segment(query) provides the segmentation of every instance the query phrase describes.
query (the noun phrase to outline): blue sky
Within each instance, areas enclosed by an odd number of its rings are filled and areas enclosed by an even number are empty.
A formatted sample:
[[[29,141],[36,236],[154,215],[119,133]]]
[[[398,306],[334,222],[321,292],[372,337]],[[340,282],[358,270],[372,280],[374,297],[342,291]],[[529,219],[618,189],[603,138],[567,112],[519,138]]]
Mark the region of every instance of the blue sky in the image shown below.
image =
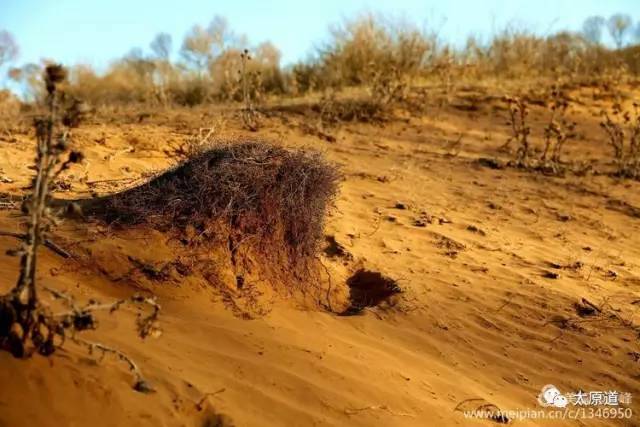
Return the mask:
[[[578,30],[586,17],[595,14],[607,16],[619,11],[631,15],[635,23],[640,20],[640,0],[451,0],[447,1],[385,0],[173,0],[0,0],[0,27],[13,33],[21,49],[19,63],[35,62],[42,58],[51,58],[67,64],[81,62],[102,68],[112,59],[120,57],[134,47],[147,48],[155,33],[162,31],[172,34],[176,53],[184,35],[194,23],[206,25],[215,14],[225,16],[234,30],[247,35],[252,43],[270,40],[282,51],[284,63],[305,57],[315,43],[325,38],[329,24],[364,11],[370,11],[407,17],[419,24],[438,30],[442,38],[461,43],[470,32],[486,37],[510,23],[543,34],[563,29]]]

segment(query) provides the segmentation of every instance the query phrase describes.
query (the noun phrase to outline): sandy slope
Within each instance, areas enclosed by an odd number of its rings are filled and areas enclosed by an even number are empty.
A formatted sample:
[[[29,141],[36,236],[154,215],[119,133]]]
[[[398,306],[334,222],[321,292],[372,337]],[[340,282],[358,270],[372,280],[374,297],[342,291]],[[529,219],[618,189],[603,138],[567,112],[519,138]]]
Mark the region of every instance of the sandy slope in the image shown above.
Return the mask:
[[[141,289],[157,293],[163,306],[163,337],[142,343],[134,336],[132,312],[104,320],[94,337],[134,356],[158,391],[148,396],[133,392],[125,366],[108,357],[99,363],[71,344],[48,360],[38,357],[22,362],[0,352],[0,426],[175,425],[301,426],[312,425],[394,426],[489,425],[490,421],[469,420],[453,408],[466,399],[483,399],[504,409],[538,409],[536,397],[543,385],[553,383],[564,391],[618,390],[635,394],[632,409],[640,411],[639,336],[608,313],[637,322],[640,293],[640,219],[633,213],[640,205],[640,183],[601,177],[549,177],[522,171],[486,169],[474,163],[478,156],[492,156],[505,139],[504,111],[491,105],[471,113],[446,108],[380,125],[349,124],[333,131],[338,141],[329,144],[299,130],[300,115],[267,118],[259,135],[293,146],[310,146],[325,151],[328,157],[342,165],[346,179],[326,231],[349,253],[324,259],[335,286],[343,286],[348,275],[359,268],[373,269],[397,280],[403,291],[393,304],[348,317],[303,308],[296,302],[267,293],[254,299],[240,292],[223,299],[220,289],[195,276],[152,282],[131,267],[127,254],[154,264],[175,256],[174,245],[159,233],[139,230],[121,234],[69,221],[56,232],[80,261],[66,261],[44,249],[40,275],[49,284],[82,297],[117,298]],[[134,177],[172,163],[162,151],[168,140],[183,140],[194,127],[210,122],[217,113],[160,113],[148,123],[89,124],[76,131],[76,140],[89,157],[89,166],[72,173],[91,182]],[[29,176],[24,166],[32,154],[27,135],[19,135],[17,143],[4,143],[0,164],[4,174],[16,180],[0,190],[16,194]],[[590,158],[603,153],[596,121],[587,107],[576,112],[584,134],[569,150]],[[16,259],[0,257],[0,287],[8,290],[17,274]],[[573,305],[583,298],[605,307],[605,314],[581,318]],[[19,218],[7,210],[0,212],[1,230],[19,230]],[[587,420],[572,422],[578,425],[640,425],[638,417],[627,421]],[[239,123],[229,120],[220,136],[241,134]],[[94,189],[105,193],[129,182],[97,183]],[[521,421],[518,425],[569,425],[565,422]],[[16,245],[16,239],[0,237],[1,251]],[[462,133],[461,150],[452,155],[451,144]],[[78,184],[68,196],[81,193],[85,187]],[[122,151],[132,143],[135,152]]]

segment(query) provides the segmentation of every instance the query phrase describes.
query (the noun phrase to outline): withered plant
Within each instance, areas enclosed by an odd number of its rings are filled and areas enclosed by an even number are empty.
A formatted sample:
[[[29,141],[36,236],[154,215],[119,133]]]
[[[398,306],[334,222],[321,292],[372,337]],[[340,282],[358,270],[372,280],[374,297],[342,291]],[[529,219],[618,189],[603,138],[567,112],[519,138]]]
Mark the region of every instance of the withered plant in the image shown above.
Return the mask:
[[[453,54],[449,48],[445,47],[440,54],[434,56],[433,65],[431,66],[430,73],[434,75],[444,91],[444,99],[441,101],[447,104],[451,103],[451,96],[454,91],[455,82],[456,80],[454,77],[455,63]]]
[[[614,104],[611,114],[606,111],[602,111],[602,120],[600,125],[605,131],[608,137],[607,143],[612,147],[614,160],[616,167],[616,175],[635,179],[640,178],[640,104],[633,102],[632,111],[624,111],[622,107],[619,103]]]
[[[406,77],[402,74],[398,68],[394,66],[390,66],[389,70],[382,71],[378,70],[374,70],[371,80],[370,91],[371,102],[375,105],[379,106],[380,110],[387,108],[393,103],[404,100],[409,86]]]
[[[398,93],[395,88],[403,88],[406,86],[393,83],[394,77],[384,82],[385,78],[381,78],[380,83],[373,87],[369,88],[369,92],[366,97],[351,97],[347,96],[339,97],[340,89],[329,88],[325,90],[318,104],[314,109],[319,113],[319,129],[326,129],[344,122],[353,122],[376,123],[385,121],[387,116],[386,113],[391,105],[399,100]]]
[[[544,130],[545,147],[541,157],[542,166],[551,168],[556,172],[560,166],[562,151],[566,142],[575,137],[575,133],[576,123],[570,120],[566,115],[569,104],[568,100],[558,87],[553,87],[551,94],[551,101],[548,107],[551,113],[549,121]]]
[[[509,119],[508,123],[511,128],[512,134],[508,139],[501,149],[507,150],[514,140],[518,146],[515,156],[515,161],[517,166],[526,166],[528,161],[530,148],[529,137],[531,129],[527,122],[528,112],[529,112],[527,104],[522,98],[507,96],[504,100],[508,103],[509,109]]]
[[[257,131],[259,126],[257,112],[254,103],[254,98],[257,98],[259,87],[258,81],[259,77],[258,71],[252,72],[248,70],[248,65],[251,58],[249,51],[245,48],[241,54],[240,81],[242,89],[242,97],[243,101],[242,118],[245,127],[251,131]]]
[[[7,254],[20,257],[20,273],[16,284],[9,293],[0,297],[0,349],[8,351],[15,357],[24,358],[36,353],[49,356],[69,338],[72,342],[88,348],[90,352],[97,351],[113,354],[128,363],[135,376],[134,388],[142,392],[151,391],[149,385],[144,381],[136,364],[122,352],[100,343],[84,340],[76,335],[80,332],[95,328],[97,324],[95,313],[102,310],[112,313],[126,303],[151,306],[150,315],[138,317],[138,333],[142,338],[159,333],[157,319],[160,308],[153,298],[135,296],[108,304],[101,304],[92,299],[85,305],[78,305],[71,296],[46,286],[38,286],[36,278],[39,248],[47,241],[47,234],[59,218],[50,203],[53,181],[73,164],[82,161],[82,153],[70,149],[70,132],[65,123],[75,123],[73,109],[61,111],[59,85],[66,79],[66,71],[61,65],[47,65],[44,74],[44,80],[47,96],[47,115],[34,121],[37,144],[34,168],[36,172],[31,185],[31,194],[23,200],[22,210],[27,218],[27,233],[21,236],[23,241],[20,248]],[[40,295],[41,289],[52,295],[59,304],[47,304]]]

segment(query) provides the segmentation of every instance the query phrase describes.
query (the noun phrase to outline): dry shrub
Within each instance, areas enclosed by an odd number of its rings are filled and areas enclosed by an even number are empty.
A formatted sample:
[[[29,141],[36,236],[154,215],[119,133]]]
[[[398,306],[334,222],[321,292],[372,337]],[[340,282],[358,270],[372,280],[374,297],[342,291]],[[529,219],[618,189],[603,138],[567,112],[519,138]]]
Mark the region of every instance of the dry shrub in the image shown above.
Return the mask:
[[[607,142],[611,146],[616,167],[616,175],[631,178],[636,178],[640,177],[640,104],[634,102],[632,106],[632,110],[625,111],[619,103],[614,104],[611,114],[605,111],[602,112],[603,119],[600,124],[606,133],[608,138]]]
[[[218,146],[202,151],[176,167],[139,186],[99,201],[90,211],[112,223],[129,225],[145,223],[163,229],[194,227],[204,233],[215,229],[218,239],[241,242],[249,240],[266,255],[284,250],[293,258],[314,256],[322,239],[325,214],[337,191],[339,175],[335,167],[326,162],[320,154],[288,150],[264,143],[246,142]]]
[[[582,46],[580,37],[562,34],[547,38],[537,36],[525,31],[518,31],[507,29],[492,40],[485,57],[488,62],[488,70],[500,76],[511,78],[518,78],[531,75],[532,71],[550,73],[558,72],[562,74],[576,67],[577,56],[571,54],[578,52]]]
[[[387,105],[382,103],[375,99],[367,98],[360,99],[348,98],[339,99],[334,91],[329,91],[321,97],[319,104],[312,108],[319,113],[319,120],[322,128],[334,126],[340,123],[353,121],[374,123],[384,121],[386,117],[385,112]]]
[[[156,90],[153,79],[154,67],[153,63],[140,60],[127,59],[112,64],[105,74],[99,75],[88,65],[79,65],[71,69],[70,84],[67,90],[69,94],[92,104],[91,105],[141,103],[154,101]]]
[[[508,165],[542,172],[548,174],[562,174],[565,170],[565,163],[562,159],[562,154],[566,143],[575,138],[577,124],[568,117],[568,110],[570,106],[569,99],[558,85],[553,85],[550,92],[550,100],[547,106],[549,113],[549,120],[543,130],[544,148],[539,158],[534,155],[535,151],[531,143],[532,129],[529,123],[529,118],[530,105],[525,98],[507,96],[504,98],[509,108],[509,117],[507,123],[510,127],[512,134],[501,148],[502,151],[509,151],[509,147],[512,142],[518,144],[514,159],[508,163]]]
[[[407,21],[370,14],[366,14],[355,19],[346,21],[332,28],[329,41],[319,49],[318,56],[307,64],[294,67],[293,72],[296,87],[322,89],[329,87],[336,88],[352,86],[365,86],[369,91],[372,99],[377,102],[388,102],[393,99],[402,98],[412,78],[417,77],[426,57],[433,45],[433,41],[415,26]]]
[[[474,77],[479,78],[490,76],[513,79],[542,76],[552,78],[567,77],[585,79],[597,79],[608,78],[609,73],[618,73],[621,69],[637,73],[639,61],[632,48],[622,51],[613,51],[601,45],[592,43],[579,34],[562,32],[543,37],[524,30],[507,28],[485,44],[473,37],[469,39],[465,48],[459,54],[456,62],[472,69]]]
[[[334,27],[331,33],[331,39],[321,52],[321,57],[325,70],[333,73],[332,77],[336,82],[347,85],[370,84],[381,74],[385,74],[393,70],[404,76],[415,75],[423,64],[426,55],[432,46],[432,41],[413,25],[405,21],[368,14]]]
[[[625,48],[617,52],[618,59],[625,67],[627,71],[637,76],[640,74],[640,44],[636,44],[636,45]]]
[[[235,44],[226,47],[216,55],[207,58],[207,70],[194,70],[183,64],[173,64],[168,61],[144,56],[142,53],[134,51],[121,59],[112,63],[105,73],[99,75],[90,66],[78,65],[72,69],[69,93],[94,105],[108,104],[153,103],[165,104],[170,103],[192,106],[216,100],[227,101],[243,101],[243,89],[241,72],[243,68],[241,55],[245,49]],[[271,43],[263,43],[252,51],[252,61],[248,64],[245,75],[249,78],[252,95],[257,100],[262,93],[280,94],[284,93],[284,79],[279,65],[280,53]]]
[[[511,128],[512,134],[501,148],[501,150],[507,150],[512,141],[515,141],[517,145],[515,160],[516,165],[521,166],[526,166],[530,152],[530,143],[529,139],[531,132],[531,128],[528,124],[527,118],[529,114],[529,108],[525,100],[518,97],[513,97],[507,96],[505,99],[509,106],[509,118],[508,123]]]
[[[288,71],[285,76],[286,82],[286,87],[289,92],[295,95],[300,95],[326,86],[326,80],[323,75],[321,67],[319,63],[316,59],[308,59],[307,61],[294,64]]]
[[[543,166],[547,167],[554,171],[558,170],[562,161],[561,157],[563,149],[566,143],[576,136],[575,130],[577,123],[569,119],[567,113],[569,106],[569,99],[563,91],[557,87],[553,87],[551,93],[551,101],[548,107],[550,114],[549,122],[544,130],[545,147],[540,160]]]
[[[379,121],[397,103],[405,100],[414,80],[419,77],[429,53],[434,49],[435,41],[408,21],[366,14],[352,20],[347,20],[331,29],[330,38],[317,52],[317,56],[294,66],[289,72],[289,90],[297,94],[312,90],[322,90],[323,94],[317,107],[323,126],[343,121]],[[338,92],[351,87],[359,87],[363,89],[360,95],[337,98]]]
[[[167,91],[171,100],[177,104],[180,105],[192,107],[196,105],[202,104],[210,100],[210,84],[207,80],[195,75],[187,73],[178,80],[172,82]]]
[[[253,99],[259,101],[262,94],[266,93],[275,94],[282,94],[284,90],[284,78],[280,69],[281,52],[272,44],[266,41],[254,49],[231,48],[223,52],[211,62],[209,71],[213,85],[212,89],[217,99],[223,100],[244,101],[243,86],[243,81],[247,82],[248,89]],[[250,61],[243,61],[244,55],[250,54]]]
[[[11,128],[10,124],[16,121],[20,107],[20,102],[17,97],[7,90],[0,90],[0,141],[4,140],[8,140],[12,141]]]
[[[268,41],[253,47],[244,36],[233,32],[224,18],[216,17],[208,27],[196,26],[185,36],[181,51],[181,60],[172,63],[166,45],[157,56],[149,56],[136,49],[112,64],[105,73],[97,74],[89,67],[80,66],[73,70],[69,93],[94,105],[135,102],[192,105],[216,101],[243,101],[241,52],[250,47],[252,60],[245,71],[253,92],[262,96],[290,94],[300,95],[312,91],[360,87],[369,94],[369,101],[384,108],[396,101],[405,101],[410,88],[415,81],[433,79],[442,84],[448,97],[463,80],[492,79],[567,78],[575,82],[591,82],[615,87],[622,79],[640,73],[640,49],[637,45],[615,50],[593,42],[579,34],[564,32],[543,36],[511,27],[484,41],[471,36],[463,49],[441,43],[436,35],[426,32],[407,20],[373,14],[365,14],[342,22],[332,28],[326,42],[309,58],[286,69],[280,67],[280,51]],[[22,91],[33,99],[42,99],[41,82],[37,80],[41,68],[36,64],[29,64],[12,70],[13,79],[22,86]]]

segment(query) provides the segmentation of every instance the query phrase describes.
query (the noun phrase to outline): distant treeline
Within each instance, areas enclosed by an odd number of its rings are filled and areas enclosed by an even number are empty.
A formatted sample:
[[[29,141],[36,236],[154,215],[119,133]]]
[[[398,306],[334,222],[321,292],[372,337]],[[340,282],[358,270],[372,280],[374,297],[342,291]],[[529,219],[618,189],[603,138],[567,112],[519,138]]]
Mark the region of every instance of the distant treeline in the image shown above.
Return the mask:
[[[432,80],[448,82],[489,77],[512,79],[535,77],[590,79],[628,75],[637,76],[640,70],[640,22],[634,26],[628,15],[616,14],[609,18],[591,17],[585,20],[581,33],[559,32],[545,37],[523,30],[507,28],[486,42],[471,36],[463,47],[456,48],[445,42],[436,34],[405,20],[384,17],[374,14],[364,14],[331,27],[327,41],[315,49],[307,59],[286,67],[281,67],[281,53],[271,42],[251,44],[247,37],[232,30],[226,19],[216,16],[208,26],[193,25],[180,44],[178,60],[173,60],[174,42],[168,33],[157,34],[150,44],[148,53],[138,47],[112,63],[105,72],[99,73],[87,65],[71,65],[68,93],[95,105],[133,102],[190,105],[220,101],[241,101],[249,90],[252,99],[259,100],[268,96],[304,94],[310,92],[356,86],[390,85],[390,81],[408,83]],[[28,101],[42,98],[40,77],[43,64],[14,65],[19,48],[10,33],[0,31],[0,68]],[[609,33],[613,48],[602,42],[604,33]]]

